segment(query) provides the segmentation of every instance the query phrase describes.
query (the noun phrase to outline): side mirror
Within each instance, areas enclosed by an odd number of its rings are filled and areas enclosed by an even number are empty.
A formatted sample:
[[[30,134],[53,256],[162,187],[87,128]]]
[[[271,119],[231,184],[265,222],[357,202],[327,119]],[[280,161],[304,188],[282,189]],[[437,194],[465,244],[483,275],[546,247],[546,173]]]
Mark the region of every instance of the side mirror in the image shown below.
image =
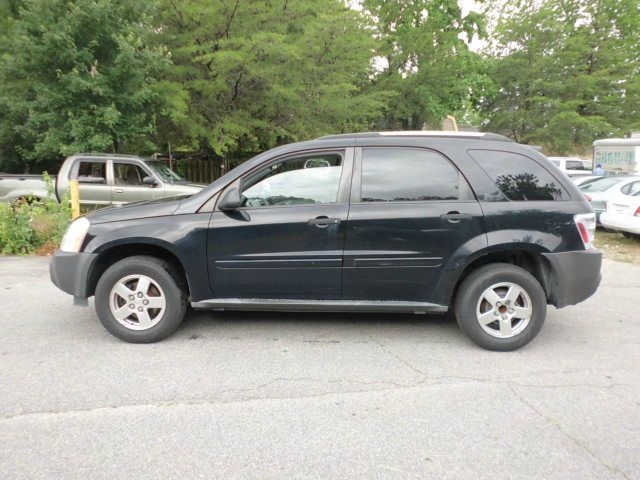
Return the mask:
[[[142,181],[142,182],[144,185],[155,186],[157,185],[157,182],[155,178],[151,176],[145,176]]]
[[[226,190],[218,202],[218,209],[222,211],[230,211],[235,210],[243,205],[244,201],[244,197],[240,192],[239,185],[235,185]]]

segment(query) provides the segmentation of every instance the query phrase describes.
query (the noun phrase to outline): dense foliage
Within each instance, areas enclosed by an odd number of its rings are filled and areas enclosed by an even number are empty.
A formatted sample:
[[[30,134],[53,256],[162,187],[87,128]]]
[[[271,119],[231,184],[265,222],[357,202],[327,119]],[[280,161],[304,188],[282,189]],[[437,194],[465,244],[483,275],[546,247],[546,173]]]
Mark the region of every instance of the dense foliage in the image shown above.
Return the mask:
[[[464,114],[464,108],[479,97],[485,90],[487,79],[481,72],[479,55],[470,51],[468,45],[474,36],[484,34],[484,23],[482,15],[472,12],[464,15],[456,0],[363,0],[363,7],[373,16],[373,32],[377,42],[376,54],[382,67],[372,81],[371,90],[391,94],[383,116],[378,123],[379,128],[393,130],[418,130],[428,127],[439,129],[441,119],[450,114]]]
[[[636,0],[547,0],[543,2],[522,1],[507,3],[499,2],[502,6],[495,10],[495,30],[490,51],[495,53],[488,74],[496,84],[497,95],[485,99],[483,112],[488,130],[507,133],[519,142],[545,145],[547,152],[561,154],[588,149],[596,138],[627,134],[640,126],[640,3]]]
[[[5,6],[4,33],[0,38],[0,109],[3,113],[0,123],[0,165],[1,169],[28,170],[39,173],[66,155],[83,151],[106,151],[133,150],[149,148],[148,139],[155,131],[154,119],[159,106],[160,94],[155,88],[155,81],[163,68],[169,65],[164,49],[153,45],[154,28],[145,2],[102,0],[24,0]]]
[[[224,0],[188,0],[177,2],[167,0],[162,9],[163,40],[171,52],[174,67],[168,77],[174,83],[172,93],[179,117],[174,119],[180,127],[178,133],[169,125],[163,139],[174,139],[174,143],[185,148],[206,149],[220,155],[259,151],[279,143],[310,138],[327,133],[365,128],[378,114],[382,106],[381,95],[361,91],[371,74],[371,59],[374,43],[363,17],[338,0],[316,0],[294,1],[272,0],[247,2]]]
[[[184,150],[231,164],[277,144],[333,133],[371,129],[404,129],[437,128],[446,114],[523,142],[544,145],[550,154],[584,150],[597,138],[625,134],[640,127],[640,17],[638,0],[546,0],[538,2],[493,0],[487,13],[464,12],[457,0],[315,0],[0,0],[0,171],[27,172],[55,171],[65,155],[80,151],[107,151],[144,154]],[[468,41],[488,34],[488,47],[481,54],[469,50]]]

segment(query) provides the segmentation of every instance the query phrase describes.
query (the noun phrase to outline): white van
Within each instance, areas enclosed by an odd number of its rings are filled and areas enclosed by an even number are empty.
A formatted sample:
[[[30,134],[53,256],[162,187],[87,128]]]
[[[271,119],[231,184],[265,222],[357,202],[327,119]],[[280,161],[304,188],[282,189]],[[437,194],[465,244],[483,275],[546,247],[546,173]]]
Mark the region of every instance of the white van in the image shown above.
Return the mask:
[[[640,175],[640,137],[632,136],[632,138],[617,138],[597,140],[593,143],[594,149],[594,160],[596,164],[601,164],[608,175]]]

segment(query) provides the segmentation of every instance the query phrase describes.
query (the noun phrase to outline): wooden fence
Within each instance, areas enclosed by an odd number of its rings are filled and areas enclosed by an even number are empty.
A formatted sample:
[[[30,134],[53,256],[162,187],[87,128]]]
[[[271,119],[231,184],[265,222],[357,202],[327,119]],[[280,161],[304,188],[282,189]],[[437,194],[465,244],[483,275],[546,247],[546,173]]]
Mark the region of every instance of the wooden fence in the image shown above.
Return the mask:
[[[175,161],[176,166],[174,166],[175,170],[189,181],[200,183],[210,183],[224,174],[224,163],[221,161],[217,161],[197,159],[189,159],[187,160],[179,160]]]

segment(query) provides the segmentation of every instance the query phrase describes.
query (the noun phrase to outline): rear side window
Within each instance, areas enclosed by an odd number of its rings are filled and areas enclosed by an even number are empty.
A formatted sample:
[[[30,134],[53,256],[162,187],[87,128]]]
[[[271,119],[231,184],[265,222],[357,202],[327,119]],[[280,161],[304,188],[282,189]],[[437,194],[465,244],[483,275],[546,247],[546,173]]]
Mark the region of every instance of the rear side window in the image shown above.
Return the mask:
[[[106,184],[106,163],[102,161],[80,161],[76,177],[79,183],[88,184]]]
[[[532,159],[526,156],[511,152],[482,150],[469,150],[469,154],[493,181],[500,191],[508,200],[521,201],[567,200],[569,195],[560,182],[543,167]]]
[[[433,200],[456,200],[460,198],[460,176],[455,167],[445,158],[434,152],[425,150],[406,148],[363,148],[362,164],[361,201],[368,202],[426,201]]]

